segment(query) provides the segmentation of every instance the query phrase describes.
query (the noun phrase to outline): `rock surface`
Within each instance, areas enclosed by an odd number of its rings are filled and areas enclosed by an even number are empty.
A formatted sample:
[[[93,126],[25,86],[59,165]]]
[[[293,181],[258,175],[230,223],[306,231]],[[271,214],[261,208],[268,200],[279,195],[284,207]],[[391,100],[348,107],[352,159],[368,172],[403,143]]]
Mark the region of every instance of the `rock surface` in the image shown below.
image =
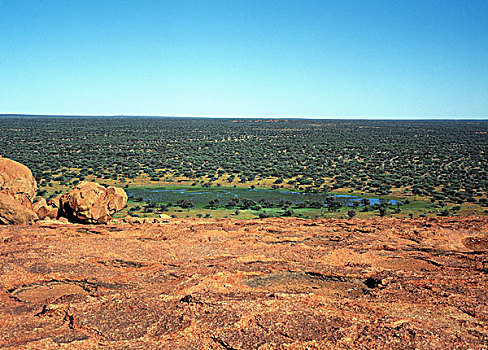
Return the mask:
[[[61,198],[64,196],[61,194],[58,195],[48,201],[47,202],[48,205],[54,208],[60,209],[61,207]]]
[[[25,224],[30,224],[39,219],[32,209],[32,201],[35,197],[37,189],[37,183],[30,170],[25,166],[15,161],[0,156],[0,224],[8,225]]]
[[[44,198],[40,198],[38,201],[33,204],[33,210],[37,215],[39,219],[39,220],[50,219],[57,219],[58,217],[58,208],[52,206],[48,204]]]
[[[38,218],[36,214],[30,209],[23,205],[12,196],[9,194],[0,191],[0,224],[5,225],[20,225],[31,224],[35,222]]]
[[[18,201],[26,207],[30,207],[32,202],[36,195],[37,187],[37,183],[30,170],[25,166],[13,160],[6,158],[0,157],[0,191],[11,195]]]
[[[488,218],[467,218],[340,220],[305,220],[294,218],[241,221],[237,220],[175,219],[159,224],[80,225],[44,224],[0,227],[0,347],[23,349],[297,349],[487,349],[488,342]]]
[[[110,187],[106,188],[96,183],[83,181],[65,195],[61,196],[59,202],[64,215],[72,222],[89,223],[95,224],[106,223],[111,219],[111,215],[120,210],[127,204],[127,195],[123,189],[115,187]]]

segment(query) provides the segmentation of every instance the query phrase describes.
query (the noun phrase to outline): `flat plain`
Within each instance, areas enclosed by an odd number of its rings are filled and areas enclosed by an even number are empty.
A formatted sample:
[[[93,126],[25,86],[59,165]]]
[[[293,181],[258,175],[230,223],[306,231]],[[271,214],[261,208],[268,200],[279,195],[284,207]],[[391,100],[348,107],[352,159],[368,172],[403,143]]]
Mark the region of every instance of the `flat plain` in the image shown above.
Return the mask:
[[[269,205],[267,196],[234,202],[194,204],[190,200],[179,202],[137,201],[135,196],[121,215],[156,216],[164,213],[176,217],[210,217],[249,218],[277,216],[294,216],[308,218],[345,217],[351,215],[367,218],[382,215],[401,217],[412,216],[485,215],[488,208],[488,121],[429,121],[256,119],[215,119],[136,117],[5,117],[0,117],[0,147],[3,155],[27,165],[33,172],[40,186],[39,195],[50,198],[85,180],[131,188],[191,189],[228,188],[284,190],[323,194],[323,200]],[[347,194],[385,200],[385,205],[349,207],[330,202],[330,196]],[[401,201],[401,206],[387,206],[389,199]]]

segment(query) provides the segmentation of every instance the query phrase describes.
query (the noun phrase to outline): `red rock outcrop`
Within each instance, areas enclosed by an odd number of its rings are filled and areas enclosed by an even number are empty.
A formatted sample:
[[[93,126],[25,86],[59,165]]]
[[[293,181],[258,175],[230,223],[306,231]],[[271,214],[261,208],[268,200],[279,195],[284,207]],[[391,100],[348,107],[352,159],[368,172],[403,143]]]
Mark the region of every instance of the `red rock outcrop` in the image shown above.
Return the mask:
[[[33,204],[33,210],[37,215],[39,219],[39,220],[50,219],[57,219],[58,217],[58,208],[52,206],[48,204],[44,198],[40,198],[38,201]]]
[[[32,201],[36,195],[37,185],[35,180],[30,170],[23,165],[15,161],[0,156],[0,224],[30,224],[37,220],[37,216],[32,210]]]
[[[128,197],[123,189],[115,187],[110,187],[106,188],[96,183],[83,181],[78,184],[75,188],[64,195],[60,199],[60,206],[64,215],[72,222],[90,223],[95,224],[102,223],[106,223],[111,219],[111,215],[122,209],[126,205]]]
[[[51,199],[47,202],[48,205],[54,208],[60,209],[61,207],[61,199],[63,195],[61,194],[58,195]]]
[[[40,223],[30,226],[0,226],[0,348],[19,349],[244,349],[484,349],[488,348],[488,217],[443,218],[347,220],[308,220],[288,218],[241,221],[229,219],[174,219],[160,224],[81,225],[60,225]]]
[[[0,156],[0,192],[8,193],[12,196],[19,202],[26,207],[31,209],[32,202],[36,195],[37,187],[37,183],[30,170],[25,166],[11,159],[4,158]]]
[[[22,164],[0,156],[0,202],[0,223],[7,224],[24,224],[31,223],[38,219],[57,219],[62,215],[71,221],[85,223],[106,223],[111,219],[111,215],[123,208],[127,202],[127,195],[123,189],[114,187],[105,188],[98,184],[90,182],[81,182],[72,190],[66,194],[55,197],[47,203],[45,199],[40,199],[33,206],[32,201],[35,197],[37,189],[37,184],[30,170]]]
[[[22,225],[31,224],[35,222],[38,218],[36,214],[31,210],[23,205],[12,196],[6,193],[0,192],[0,224],[7,225]]]

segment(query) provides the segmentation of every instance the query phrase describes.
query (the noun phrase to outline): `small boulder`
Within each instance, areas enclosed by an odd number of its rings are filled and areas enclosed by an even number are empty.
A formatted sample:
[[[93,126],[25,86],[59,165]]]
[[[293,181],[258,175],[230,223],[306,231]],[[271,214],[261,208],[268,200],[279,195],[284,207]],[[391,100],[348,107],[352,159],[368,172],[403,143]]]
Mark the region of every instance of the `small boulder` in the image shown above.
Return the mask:
[[[111,215],[123,209],[127,202],[128,197],[123,189],[115,187],[110,187],[106,188],[94,182],[90,182],[82,181],[71,191],[63,195],[60,199],[60,207],[64,214],[71,222],[90,223],[95,224],[106,223],[111,219]]]
[[[38,201],[33,204],[33,210],[37,215],[39,219],[39,220],[43,220],[47,218],[50,219],[57,219],[58,215],[58,208],[53,207],[47,203],[45,199],[41,197]]]
[[[4,158],[0,156],[0,191],[10,194],[13,198],[19,202],[24,206],[30,209],[32,208],[32,200],[35,198],[37,190],[37,183],[30,170],[25,166],[11,159]]]
[[[127,216],[123,219],[125,223],[136,224],[143,224],[144,222],[144,218],[135,217],[129,216]]]
[[[60,209],[61,208],[61,204],[60,202],[63,195],[61,194],[60,194],[55,197],[51,199],[47,202],[48,205],[54,208]]]
[[[61,223],[66,224],[70,223],[68,219],[64,217],[61,217],[56,220]]]
[[[0,224],[9,225],[20,225],[31,224],[38,220],[37,215],[31,209],[27,208],[18,201],[12,196],[8,193],[2,191],[0,194]]]

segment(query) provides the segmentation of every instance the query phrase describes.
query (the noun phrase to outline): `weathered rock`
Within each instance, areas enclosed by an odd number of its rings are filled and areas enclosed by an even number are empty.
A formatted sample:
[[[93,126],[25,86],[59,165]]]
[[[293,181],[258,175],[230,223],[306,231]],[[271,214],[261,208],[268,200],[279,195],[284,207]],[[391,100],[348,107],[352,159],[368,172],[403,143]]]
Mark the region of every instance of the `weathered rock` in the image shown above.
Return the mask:
[[[15,161],[0,156],[0,223],[5,224],[28,224],[32,223],[38,219],[37,215],[32,211],[32,201],[36,195],[37,185],[35,180],[30,170],[25,166]]]
[[[37,183],[30,170],[25,166],[13,160],[6,158],[0,157],[0,191],[7,193],[14,197],[19,202],[27,208],[31,208],[31,204],[36,195],[37,187]]]
[[[0,226],[0,348],[15,349],[222,349],[263,350],[282,349],[486,349],[488,342],[488,275],[485,267],[488,260],[488,217],[451,218],[395,219],[307,220],[295,218],[278,218],[257,220],[209,219],[173,219],[161,224],[80,225],[43,222],[29,226]]]
[[[96,183],[83,181],[78,184],[74,189],[64,195],[60,199],[60,205],[64,215],[72,222],[91,223],[93,224],[106,223],[111,219],[111,215],[123,209],[127,202],[127,195],[123,189],[115,187],[110,187],[106,188]]]
[[[163,214],[159,215],[163,217],[139,217],[127,216],[122,219],[122,222],[126,223],[135,224],[157,224],[164,223],[168,222],[169,219],[173,219],[169,216],[162,216]]]
[[[145,223],[145,219],[147,218],[142,218],[130,216],[127,216],[123,218],[123,221],[126,223],[137,224],[141,224]]]
[[[54,208],[60,209],[61,207],[61,199],[63,195],[61,194],[60,194],[55,197],[51,199],[47,202],[47,204]]]
[[[69,223],[70,223],[68,219],[64,217],[59,217],[57,220],[62,223],[68,224]]]
[[[38,219],[37,215],[30,209],[23,205],[12,196],[8,193],[0,192],[0,224],[9,225],[16,225],[31,224]]]
[[[44,198],[40,198],[38,201],[33,204],[33,210],[37,215],[39,219],[39,220],[43,220],[47,218],[52,219],[57,219],[58,215],[58,209],[51,206],[47,204],[46,200]]]

